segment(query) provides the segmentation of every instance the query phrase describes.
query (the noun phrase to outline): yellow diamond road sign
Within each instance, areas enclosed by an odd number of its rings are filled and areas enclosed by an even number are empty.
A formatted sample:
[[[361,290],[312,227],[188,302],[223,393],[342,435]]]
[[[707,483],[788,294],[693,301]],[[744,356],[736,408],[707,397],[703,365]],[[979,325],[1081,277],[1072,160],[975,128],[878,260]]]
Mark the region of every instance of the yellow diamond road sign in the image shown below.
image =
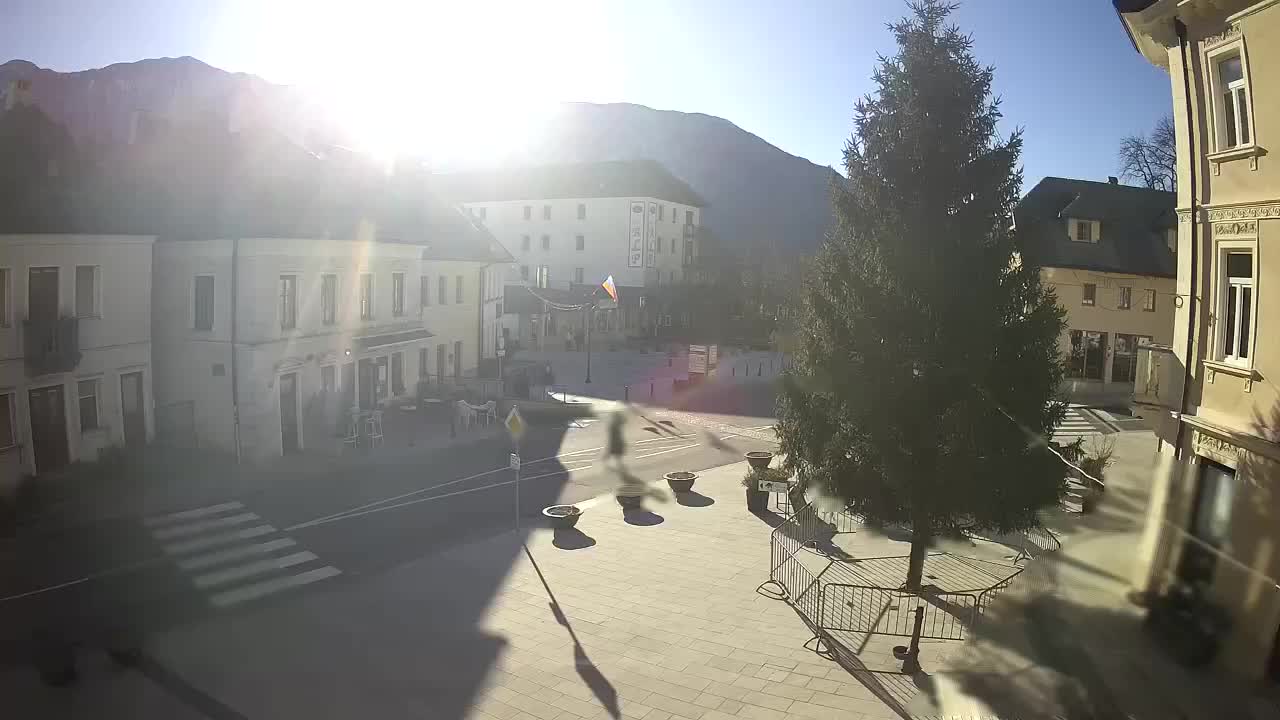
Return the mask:
[[[513,406],[504,423],[511,437],[517,441],[522,437],[526,429],[526,424],[519,413],[518,407]]]

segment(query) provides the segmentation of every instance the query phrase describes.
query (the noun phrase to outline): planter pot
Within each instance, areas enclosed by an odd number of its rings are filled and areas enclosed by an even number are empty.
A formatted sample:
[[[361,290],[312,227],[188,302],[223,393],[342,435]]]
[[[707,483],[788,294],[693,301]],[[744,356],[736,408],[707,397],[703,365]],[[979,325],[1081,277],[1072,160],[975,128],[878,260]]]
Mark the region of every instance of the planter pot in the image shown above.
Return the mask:
[[[768,468],[773,457],[773,453],[765,451],[753,451],[745,454],[745,458],[753,469],[760,470]]]
[[[550,526],[556,530],[565,530],[573,528],[581,517],[582,511],[574,505],[554,505],[543,509],[542,514],[548,518]]]
[[[749,488],[745,489],[747,509],[752,512],[762,512],[767,509],[769,492]]]
[[[675,493],[687,493],[691,491],[697,476],[695,473],[684,471],[677,471],[664,474],[664,478],[668,483],[671,489]]]
[[[637,495],[618,495],[617,498],[618,503],[624,511],[636,510],[640,508],[643,496]]]

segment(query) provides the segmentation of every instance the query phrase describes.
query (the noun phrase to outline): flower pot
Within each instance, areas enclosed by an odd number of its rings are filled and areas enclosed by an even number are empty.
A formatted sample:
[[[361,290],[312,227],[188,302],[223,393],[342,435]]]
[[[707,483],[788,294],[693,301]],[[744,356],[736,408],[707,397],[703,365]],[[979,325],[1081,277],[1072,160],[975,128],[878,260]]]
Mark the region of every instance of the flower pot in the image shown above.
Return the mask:
[[[639,495],[616,495],[618,503],[624,511],[636,510],[640,508],[643,496]]]
[[[773,453],[766,451],[753,451],[745,454],[745,458],[753,469],[760,470],[768,468],[773,457]]]
[[[684,471],[677,471],[664,474],[664,478],[668,483],[673,493],[686,493],[690,492],[697,477],[695,473]]]
[[[550,526],[556,530],[565,530],[573,528],[581,516],[582,512],[578,507],[571,505],[554,505],[543,509],[542,514],[548,518]]]
[[[752,512],[762,512],[767,509],[768,499],[768,492],[756,489],[746,488],[746,497],[747,509]]]

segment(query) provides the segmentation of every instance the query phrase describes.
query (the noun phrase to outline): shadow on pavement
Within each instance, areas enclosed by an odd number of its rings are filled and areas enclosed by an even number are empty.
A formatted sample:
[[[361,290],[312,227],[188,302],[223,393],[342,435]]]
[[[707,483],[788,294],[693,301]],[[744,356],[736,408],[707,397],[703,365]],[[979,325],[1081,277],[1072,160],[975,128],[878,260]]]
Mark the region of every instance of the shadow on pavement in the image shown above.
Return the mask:
[[[638,510],[624,511],[624,521],[628,524],[636,526],[654,526],[664,522],[666,518],[651,511],[643,509]]]
[[[683,493],[676,493],[676,500],[680,505],[690,507],[707,507],[715,503],[715,499],[694,491],[690,491]]]
[[[596,545],[595,539],[575,528],[569,529],[559,529],[554,531],[553,544],[557,548],[565,550],[574,550],[587,548]]]

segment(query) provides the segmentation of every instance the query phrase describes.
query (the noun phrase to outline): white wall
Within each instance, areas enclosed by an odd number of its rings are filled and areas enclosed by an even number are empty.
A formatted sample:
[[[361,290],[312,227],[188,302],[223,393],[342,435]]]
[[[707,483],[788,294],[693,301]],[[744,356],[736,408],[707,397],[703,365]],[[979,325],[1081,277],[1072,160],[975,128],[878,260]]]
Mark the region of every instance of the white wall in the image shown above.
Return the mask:
[[[120,374],[142,371],[147,437],[153,435],[151,345],[151,278],[153,237],[133,236],[69,235],[0,235],[0,267],[9,271],[8,305],[11,309],[8,317],[0,320],[0,341],[0,393],[11,393],[15,404],[14,418],[19,447],[0,452],[0,494],[15,483],[18,475],[35,473],[29,410],[29,390],[56,385],[62,386],[67,424],[69,461],[94,460],[102,447],[124,444],[124,434],[121,413]],[[31,267],[57,267],[59,271],[59,316],[74,315],[76,266],[97,266],[98,315],[79,319],[80,362],[69,372],[30,376],[24,361],[23,321],[28,315],[28,272]],[[78,382],[91,379],[99,380],[99,429],[81,433]]]
[[[686,211],[692,211],[695,225],[702,223],[699,208],[654,198],[571,198],[467,203],[466,208],[485,225],[516,259],[507,276],[507,282],[520,283],[520,266],[529,266],[529,285],[535,280],[537,265],[550,265],[551,287],[568,289],[574,280],[574,268],[583,267],[585,283],[596,284],[612,273],[618,286],[644,286],[645,268],[627,268],[630,201],[656,202],[663,209],[656,230],[663,247],[655,256],[655,269],[660,270],[663,284],[682,279],[683,233]],[[579,221],[577,213],[579,203],[586,205],[586,218]],[[543,235],[551,236],[551,250],[542,250]],[[584,236],[584,250],[575,250],[577,235]],[[544,220],[543,206],[551,206],[551,220]],[[522,250],[523,235],[530,236],[530,249]],[[531,219],[524,220],[525,206],[531,207]],[[676,252],[672,255],[670,242],[676,240]]]

